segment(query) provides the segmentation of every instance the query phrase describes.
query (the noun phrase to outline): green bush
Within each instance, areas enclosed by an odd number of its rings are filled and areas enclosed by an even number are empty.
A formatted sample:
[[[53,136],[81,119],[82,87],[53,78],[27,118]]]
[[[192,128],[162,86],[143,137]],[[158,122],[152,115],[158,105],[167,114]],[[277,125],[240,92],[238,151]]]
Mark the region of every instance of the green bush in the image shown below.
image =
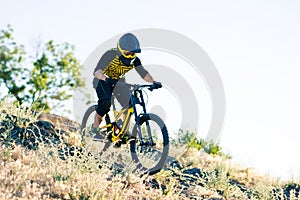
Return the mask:
[[[177,138],[171,142],[175,145],[187,145],[188,148],[194,148],[198,150],[202,149],[207,153],[211,155],[220,155],[228,157],[226,158],[231,158],[231,156],[227,154],[224,154],[220,145],[212,142],[208,142],[203,139],[200,139],[198,138],[196,133],[188,131],[183,131],[185,130],[180,129],[177,134]]]

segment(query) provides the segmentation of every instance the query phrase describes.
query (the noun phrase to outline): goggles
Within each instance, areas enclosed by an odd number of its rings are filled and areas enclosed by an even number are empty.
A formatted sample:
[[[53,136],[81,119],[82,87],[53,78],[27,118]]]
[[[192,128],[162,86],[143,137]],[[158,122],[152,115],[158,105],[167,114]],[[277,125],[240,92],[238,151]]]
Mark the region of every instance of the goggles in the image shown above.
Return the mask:
[[[118,49],[125,58],[133,59],[134,58],[137,56],[136,53],[125,50],[123,50],[120,46],[118,42]]]

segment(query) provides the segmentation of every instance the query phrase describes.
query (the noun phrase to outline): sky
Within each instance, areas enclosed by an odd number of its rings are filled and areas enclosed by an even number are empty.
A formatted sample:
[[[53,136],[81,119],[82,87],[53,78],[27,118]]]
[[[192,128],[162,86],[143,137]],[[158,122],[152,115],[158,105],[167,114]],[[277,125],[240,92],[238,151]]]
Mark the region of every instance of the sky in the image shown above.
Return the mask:
[[[37,40],[46,41],[52,39],[57,42],[62,42],[66,41],[76,46],[76,55],[83,63],[90,53],[103,42],[115,35],[128,31],[143,28],[160,28],[175,31],[190,38],[202,47],[215,64],[223,83],[226,97],[226,115],[220,142],[223,149],[231,154],[234,160],[246,166],[251,166],[262,172],[284,179],[300,179],[300,158],[299,153],[300,129],[299,125],[300,115],[300,37],[300,28],[299,24],[300,14],[300,2],[295,0],[238,1],[234,0],[223,1],[219,0],[209,1],[198,0],[190,1],[161,1],[157,0],[149,1],[94,1],[90,0],[84,1],[75,0],[71,1],[46,0],[42,1],[33,0],[21,1],[12,0],[8,1],[0,0],[1,5],[0,20],[0,29],[4,29],[8,23],[14,28],[14,36],[19,43],[25,44],[28,51],[32,51]],[[198,94],[197,99],[206,99],[200,106],[202,110],[200,118],[204,120],[203,130],[207,129],[211,115],[209,97],[203,88],[204,93]],[[145,52],[144,58],[147,62],[152,52]],[[166,110],[166,118],[170,115]],[[202,80],[197,81],[202,84]]]

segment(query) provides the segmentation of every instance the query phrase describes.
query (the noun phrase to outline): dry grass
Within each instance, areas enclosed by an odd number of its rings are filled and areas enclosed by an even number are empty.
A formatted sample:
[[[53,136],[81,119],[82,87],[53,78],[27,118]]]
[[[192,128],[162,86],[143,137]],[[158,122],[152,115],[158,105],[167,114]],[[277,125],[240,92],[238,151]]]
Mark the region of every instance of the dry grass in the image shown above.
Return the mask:
[[[133,174],[113,175],[109,169],[104,167],[100,170],[96,162],[83,163],[75,159],[69,159],[65,161],[58,159],[55,155],[44,157],[48,153],[50,149],[42,148],[36,152],[28,151],[21,147],[15,147],[11,149],[3,147],[0,152],[1,154],[0,177],[0,199],[139,199],[144,196],[151,196],[154,198],[161,198],[162,192],[150,188],[146,189],[141,178]]]
[[[39,149],[35,151],[30,151],[20,146],[13,145],[7,146],[0,142],[0,199],[116,199],[231,199],[285,199],[287,193],[284,189],[287,183],[281,182],[270,177],[258,174],[254,169],[242,167],[232,162],[224,156],[211,156],[203,151],[183,146],[170,149],[171,156],[176,157],[183,166],[183,170],[175,168],[164,170],[152,176],[143,175],[137,172],[133,172],[134,166],[131,160],[128,150],[125,146],[120,149],[112,149],[101,157],[97,157],[97,143],[90,148],[94,155],[85,152],[78,152],[79,156],[69,156],[64,161],[58,151],[63,148],[59,146],[50,147],[40,144]],[[36,121],[39,115],[34,115],[27,109],[21,106],[13,106],[7,99],[0,102],[1,117],[0,122],[4,119],[6,113],[17,116],[22,126],[27,126],[21,120],[26,118],[30,122]],[[201,174],[187,175],[184,170],[193,168],[200,169]],[[296,190],[289,190],[289,199],[300,199]],[[121,171],[113,166],[117,164],[124,166]],[[68,137],[78,136],[77,129]]]

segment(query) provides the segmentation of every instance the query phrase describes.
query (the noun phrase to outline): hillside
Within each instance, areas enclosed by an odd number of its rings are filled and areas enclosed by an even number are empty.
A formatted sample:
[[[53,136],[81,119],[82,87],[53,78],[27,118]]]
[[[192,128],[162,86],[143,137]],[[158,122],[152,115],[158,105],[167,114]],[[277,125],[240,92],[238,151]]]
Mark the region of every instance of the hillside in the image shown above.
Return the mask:
[[[170,150],[170,156],[164,170],[152,176],[144,175],[138,172],[133,173],[133,168],[128,149],[114,149],[101,157],[81,147],[79,130],[80,124],[56,115],[33,113],[30,109],[20,106],[14,106],[5,100],[0,102],[0,195],[0,199],[216,199],[300,199],[300,184],[292,182],[283,182],[264,175],[259,174],[253,169],[240,166],[232,161],[219,150],[213,153],[207,151],[194,141],[188,144],[174,142]]]

